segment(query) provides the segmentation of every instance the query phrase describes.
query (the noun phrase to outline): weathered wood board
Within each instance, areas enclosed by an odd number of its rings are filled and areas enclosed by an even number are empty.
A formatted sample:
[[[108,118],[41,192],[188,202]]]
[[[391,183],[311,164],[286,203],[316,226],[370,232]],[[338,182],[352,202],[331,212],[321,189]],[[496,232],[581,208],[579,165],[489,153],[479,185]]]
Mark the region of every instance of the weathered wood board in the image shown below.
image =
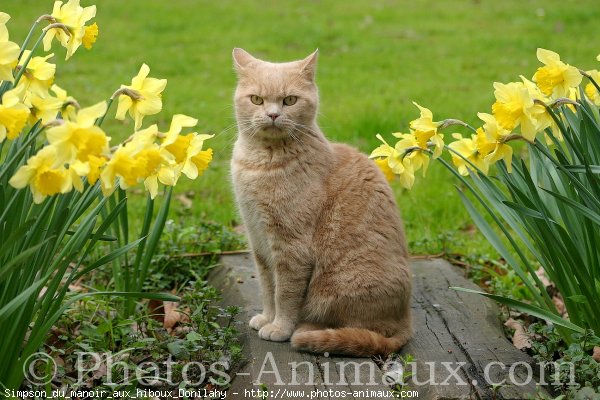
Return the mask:
[[[416,260],[411,263],[414,278],[413,305],[415,336],[403,349],[401,355],[412,355],[414,363],[403,368],[415,373],[403,389],[418,391],[418,399],[523,399],[536,392],[536,367],[532,359],[514,347],[503,335],[496,306],[490,300],[474,295],[448,290],[449,286],[475,287],[472,283],[460,276],[451,265],[442,260]],[[240,327],[245,356],[248,361],[234,377],[228,396],[235,399],[255,397],[261,389],[268,398],[292,399],[311,398],[315,399],[354,398],[374,399],[392,397],[382,371],[372,359],[343,358],[295,352],[288,343],[276,343],[261,340],[255,332],[246,325],[250,317],[261,311],[259,284],[250,254],[222,256],[222,266],[215,269],[211,277],[211,284],[222,290],[225,305],[239,305],[242,309]],[[494,394],[492,384],[507,380]]]

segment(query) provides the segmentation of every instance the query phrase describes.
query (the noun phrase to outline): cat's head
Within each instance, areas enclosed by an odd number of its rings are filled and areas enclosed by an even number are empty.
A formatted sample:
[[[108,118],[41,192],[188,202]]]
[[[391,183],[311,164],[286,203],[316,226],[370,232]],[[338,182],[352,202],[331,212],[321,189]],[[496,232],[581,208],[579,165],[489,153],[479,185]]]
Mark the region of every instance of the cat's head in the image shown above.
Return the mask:
[[[315,82],[315,72],[317,56],[317,50],[303,60],[284,63],[273,63],[259,60],[240,48],[234,48],[233,53],[234,65],[238,75],[238,83],[234,98],[235,108],[240,134],[247,134],[267,138],[281,138],[299,136],[309,131],[315,124],[318,106],[318,91]]]

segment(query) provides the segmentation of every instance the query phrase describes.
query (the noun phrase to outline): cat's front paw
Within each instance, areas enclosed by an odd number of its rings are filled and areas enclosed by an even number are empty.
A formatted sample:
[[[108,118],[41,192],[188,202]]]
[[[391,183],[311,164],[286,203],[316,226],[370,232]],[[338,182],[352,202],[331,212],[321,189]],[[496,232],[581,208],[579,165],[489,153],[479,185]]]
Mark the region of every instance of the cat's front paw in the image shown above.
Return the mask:
[[[263,314],[258,314],[253,317],[249,320],[249,325],[252,329],[259,330],[264,326],[271,322],[274,319],[268,317]]]
[[[287,341],[291,336],[293,332],[293,326],[289,326],[280,324],[272,323],[268,323],[261,328],[258,333],[260,338],[266,340],[280,342]]]

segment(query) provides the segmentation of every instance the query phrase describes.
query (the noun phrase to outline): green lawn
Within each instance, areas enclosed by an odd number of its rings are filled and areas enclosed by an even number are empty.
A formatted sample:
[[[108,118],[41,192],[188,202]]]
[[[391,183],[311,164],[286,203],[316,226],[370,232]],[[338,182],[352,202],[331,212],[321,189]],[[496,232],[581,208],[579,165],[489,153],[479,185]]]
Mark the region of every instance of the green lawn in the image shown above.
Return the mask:
[[[191,224],[202,219],[232,225],[238,222],[228,176],[231,145],[235,139],[232,98],[236,78],[232,69],[231,51],[236,45],[268,60],[289,60],[304,57],[316,48],[320,50],[318,75],[321,97],[320,126],[331,140],[351,143],[367,153],[377,144],[374,134],[407,130],[408,122],[418,115],[413,100],[432,109],[436,120],[454,117],[476,124],[476,111],[489,111],[493,98],[492,82],[516,80],[519,74],[531,77],[538,65],[535,55],[536,47],[544,47],[559,52],[564,60],[585,69],[598,68],[600,8],[595,0],[532,0],[392,1],[370,0],[344,1],[293,1],[97,0],[100,37],[92,52],[81,50],[63,67],[64,48],[54,47],[60,65],[57,81],[85,106],[106,98],[122,83],[128,83],[144,61],[152,68],[151,76],[167,78],[169,82],[164,97],[164,111],[157,122],[165,129],[173,113],[182,113],[198,117],[200,131],[218,134],[211,144],[215,151],[214,163],[202,178],[193,183],[182,179],[177,191],[195,191],[192,210],[184,210],[176,199],[174,210]],[[410,240],[418,240],[457,230],[466,242],[453,250],[482,252],[490,250],[479,236],[470,234],[469,219],[456,194],[455,181],[440,165],[433,163],[426,179],[420,179],[411,192],[395,188]],[[51,10],[53,2],[49,0],[4,0],[0,9],[13,15],[9,27],[12,39],[21,43],[31,22],[38,16]],[[110,121],[104,127],[117,140],[131,134],[133,124]],[[144,125],[156,122],[157,118],[148,117]]]

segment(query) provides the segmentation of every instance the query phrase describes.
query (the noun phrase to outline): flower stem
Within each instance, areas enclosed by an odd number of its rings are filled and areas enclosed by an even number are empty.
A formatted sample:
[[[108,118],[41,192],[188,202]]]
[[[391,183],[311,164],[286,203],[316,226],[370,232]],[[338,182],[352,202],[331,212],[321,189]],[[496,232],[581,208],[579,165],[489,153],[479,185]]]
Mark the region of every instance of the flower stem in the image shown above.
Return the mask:
[[[43,30],[39,37],[33,46],[29,55],[22,65],[20,69],[18,69],[17,75],[16,75],[14,80],[13,87],[16,87],[20,79],[26,70],[26,68],[28,64],[31,60],[33,56],[35,50],[39,45],[42,41],[47,31]]]
[[[107,102],[107,108],[105,113],[95,121],[95,125],[99,127],[101,126],[107,114],[110,109],[112,104],[114,101],[114,96],[111,96]]]
[[[35,30],[41,21],[49,21],[53,23],[57,22],[55,18],[51,15],[47,14],[41,16],[34,22],[29,31],[21,47],[21,49],[18,58],[19,62],[21,58],[24,53],[29,42]]]

